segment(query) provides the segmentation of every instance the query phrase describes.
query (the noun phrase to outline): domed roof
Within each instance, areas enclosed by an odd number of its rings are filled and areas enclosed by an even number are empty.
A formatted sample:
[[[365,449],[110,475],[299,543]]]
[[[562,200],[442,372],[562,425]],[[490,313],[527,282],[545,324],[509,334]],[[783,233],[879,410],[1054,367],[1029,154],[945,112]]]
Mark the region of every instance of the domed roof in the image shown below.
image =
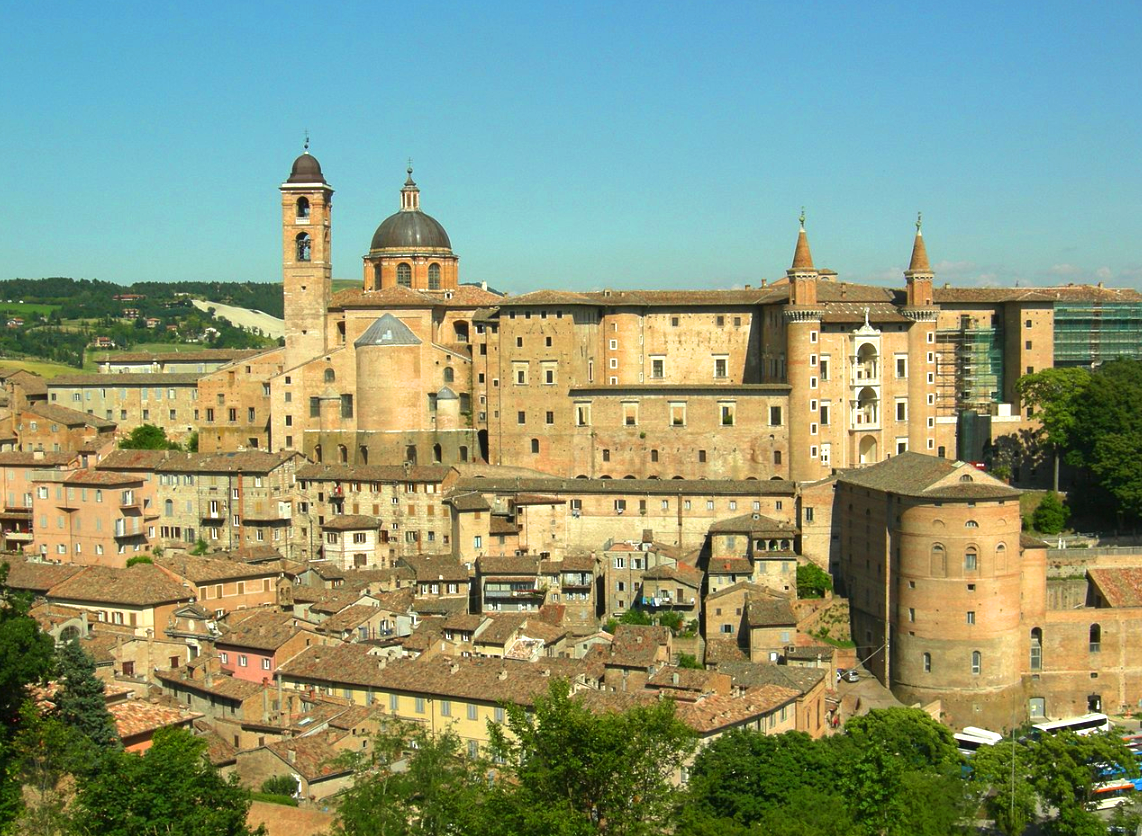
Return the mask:
[[[442,225],[432,217],[419,210],[402,210],[387,218],[379,225],[372,239],[370,249],[417,249],[434,248],[451,249],[450,240]]]
[[[306,151],[295,160],[292,167],[290,176],[286,182],[293,183],[325,183],[320,165],[316,158]]]

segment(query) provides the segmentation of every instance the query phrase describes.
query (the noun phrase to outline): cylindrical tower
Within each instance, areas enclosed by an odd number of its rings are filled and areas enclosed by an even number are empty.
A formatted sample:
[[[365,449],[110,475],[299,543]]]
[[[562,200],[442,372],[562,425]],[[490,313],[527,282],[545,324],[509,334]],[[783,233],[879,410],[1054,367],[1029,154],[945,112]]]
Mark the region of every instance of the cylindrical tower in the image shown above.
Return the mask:
[[[436,399],[436,430],[455,430],[460,428],[460,403],[458,395],[446,386],[439,390]]]
[[[818,439],[810,433],[817,420],[810,403],[819,395],[810,384],[819,372],[812,361],[818,357],[822,312],[817,303],[817,286],[818,272],[813,265],[804,225],[804,216],[802,212],[800,229],[792,266],[787,272],[790,288],[789,303],[783,311],[786,327],[787,382],[790,386],[788,425],[789,449],[789,478],[795,481],[805,481],[818,478],[821,474]]]
[[[900,312],[913,323],[908,330],[908,399],[909,403],[908,442],[909,449],[918,452],[934,452],[936,446],[934,421],[936,413],[934,376],[929,383],[929,374],[935,374],[935,335],[938,310],[934,304],[933,289],[934,274],[931,270],[921,229],[921,220],[918,214],[916,225],[916,234],[909,268],[905,273],[907,288],[906,307]]]
[[[421,387],[421,340],[400,320],[387,312],[375,321],[354,343],[357,369],[357,427],[360,431],[383,430],[420,430],[423,426],[423,411],[425,407]]]

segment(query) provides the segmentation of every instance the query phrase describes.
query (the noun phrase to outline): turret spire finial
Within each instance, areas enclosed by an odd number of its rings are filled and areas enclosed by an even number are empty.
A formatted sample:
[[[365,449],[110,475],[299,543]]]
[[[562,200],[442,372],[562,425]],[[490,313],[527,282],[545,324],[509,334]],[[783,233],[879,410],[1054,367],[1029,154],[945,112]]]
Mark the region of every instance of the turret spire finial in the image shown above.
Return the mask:
[[[916,224],[917,234],[922,234],[922,212],[918,211],[917,216]]]
[[[802,206],[799,218],[800,226],[802,230],[804,230],[806,217],[805,212],[805,208],[806,207]]]
[[[307,128],[304,132],[304,136],[303,151],[305,154],[309,154],[309,133]]]

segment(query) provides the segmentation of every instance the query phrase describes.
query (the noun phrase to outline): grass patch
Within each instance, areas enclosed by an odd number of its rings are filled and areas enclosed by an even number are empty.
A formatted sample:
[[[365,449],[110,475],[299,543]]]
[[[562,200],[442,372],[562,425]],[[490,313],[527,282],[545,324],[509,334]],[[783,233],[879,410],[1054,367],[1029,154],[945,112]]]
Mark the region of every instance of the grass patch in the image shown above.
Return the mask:
[[[9,370],[22,369],[39,375],[45,378],[51,378],[62,375],[82,373],[83,370],[70,366],[46,361],[22,359],[6,359],[0,359],[0,369]]]
[[[341,290],[358,288],[359,290],[362,286],[362,279],[332,279],[331,286],[333,292],[337,292]]]
[[[0,301],[0,313],[6,317],[13,316],[18,316],[25,317],[30,315],[39,314],[47,318],[52,311],[58,310],[61,306],[52,304],[9,302]]]

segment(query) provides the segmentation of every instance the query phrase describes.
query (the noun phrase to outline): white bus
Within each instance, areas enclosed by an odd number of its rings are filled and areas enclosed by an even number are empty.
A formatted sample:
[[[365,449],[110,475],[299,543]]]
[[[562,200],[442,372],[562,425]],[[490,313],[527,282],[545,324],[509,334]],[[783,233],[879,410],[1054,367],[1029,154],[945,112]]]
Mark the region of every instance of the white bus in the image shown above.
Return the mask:
[[[1112,728],[1107,715],[1100,713],[1089,713],[1081,716],[1046,722],[1036,724],[1032,727],[1035,735],[1048,734],[1055,734],[1061,731],[1070,731],[1080,735],[1088,735],[1108,731]]]
[[[970,757],[983,746],[995,745],[1004,739],[1002,735],[985,729],[968,726],[963,731],[953,734],[959,752],[966,757]]]
[[[1092,789],[1090,808],[1096,810],[1102,810],[1114,808],[1125,804],[1129,801],[1136,791],[1135,783],[1129,780],[1121,779],[1096,784]]]

